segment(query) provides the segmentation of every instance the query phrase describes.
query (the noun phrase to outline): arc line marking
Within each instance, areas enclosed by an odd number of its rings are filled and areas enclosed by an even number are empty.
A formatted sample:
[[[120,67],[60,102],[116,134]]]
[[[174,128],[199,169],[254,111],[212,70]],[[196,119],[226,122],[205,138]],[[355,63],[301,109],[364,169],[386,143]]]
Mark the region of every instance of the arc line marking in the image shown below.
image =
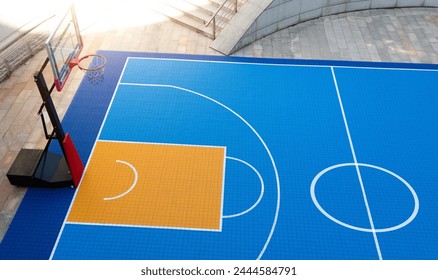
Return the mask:
[[[266,143],[260,135],[251,124],[236,112],[230,108],[216,100],[212,98],[192,90],[187,89],[182,87],[172,85],[160,84],[152,84],[130,83],[119,83],[119,85],[133,86],[148,87],[156,87],[171,88],[176,89],[190,93],[208,100],[222,107],[233,114],[248,126],[253,132],[262,144],[266,151],[269,157],[274,170],[276,180],[277,196],[277,201],[275,213],[274,218],[267,240],[257,258],[257,260],[260,260],[264,254],[271,240],[277,224],[279,214],[281,193],[280,192],[280,182],[279,175],[275,161],[273,156],[269,148]]]
[[[223,215],[222,218],[233,218],[244,215],[248,213],[258,206],[262,199],[264,194],[264,182],[262,177],[258,171],[251,165],[245,161],[242,160],[237,158],[227,156],[226,158],[232,160],[242,163],[250,168],[255,172],[259,179],[261,184],[261,191],[259,196],[256,202],[249,208],[239,213],[227,215]]]
[[[355,152],[353,143],[348,124],[339,89],[336,77],[334,70],[334,67],[331,67],[331,71],[336,91],[343,118],[346,131],[350,145],[350,147],[352,154],[355,167],[361,188],[366,208],[370,224],[371,229],[373,236],[376,248],[378,254],[379,260],[383,259],[374,223],[371,212],[366,193],[359,166]]]
[[[134,174],[135,178],[133,183],[129,189],[123,193],[113,197],[106,198],[102,199],[106,201],[115,200],[121,198],[125,196],[131,192],[135,187],[137,183],[138,179],[138,173],[134,166],[128,162],[120,160],[116,160],[117,163],[121,163],[126,165],[131,168]]]

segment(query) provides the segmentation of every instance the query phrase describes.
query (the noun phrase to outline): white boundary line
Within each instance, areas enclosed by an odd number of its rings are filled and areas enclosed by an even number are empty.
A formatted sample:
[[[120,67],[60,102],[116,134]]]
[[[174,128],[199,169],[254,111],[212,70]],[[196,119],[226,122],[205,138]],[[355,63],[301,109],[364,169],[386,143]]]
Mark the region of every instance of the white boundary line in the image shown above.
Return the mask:
[[[228,148],[224,147],[223,170],[222,179],[222,195],[221,199],[220,222],[220,229],[222,232],[223,224],[223,216],[225,200],[225,191],[226,175],[226,171],[227,153],[227,149]]]
[[[393,67],[363,66],[353,66],[339,65],[339,66],[328,64],[332,61],[326,61],[328,65],[322,65],[314,64],[316,65],[306,64],[294,64],[293,62],[289,63],[282,64],[278,63],[268,63],[252,62],[230,61],[225,61],[217,60],[217,61],[197,59],[170,58],[143,57],[129,57],[130,59],[135,60],[155,60],[189,62],[205,63],[218,64],[226,64],[247,65],[268,66],[291,67],[297,67],[320,68],[337,68],[360,69],[385,70],[404,71],[415,71],[434,72],[438,72],[438,69],[432,69],[412,68],[400,67],[395,66]],[[357,61],[357,63],[368,63],[365,61]],[[379,62],[370,62],[369,63],[373,64],[379,64]]]
[[[103,128],[117,92],[120,85],[147,86],[157,86],[178,88],[185,91],[190,92],[214,102],[230,111],[250,127],[262,143],[269,156],[274,169],[277,185],[277,205],[274,220],[268,239],[259,255],[257,259],[260,259],[263,255],[271,239],[277,223],[280,206],[280,184],[278,172],[274,159],[268,147],[262,138],[252,126],[238,114],[228,107],[209,97],[190,90],[168,85],[156,85],[125,83],[121,83],[126,67],[130,59],[137,60],[141,59],[146,60],[158,60],[181,61],[187,61],[203,63],[241,64],[266,66],[299,67],[322,68],[330,68],[332,73],[346,128],[356,168],[361,185],[372,229],[377,251],[379,255],[379,259],[382,259],[380,248],[369,207],[359,168],[350,134],[337,83],[333,67],[340,68],[367,69],[405,71],[415,71],[436,72],[438,70],[434,69],[409,68],[397,67],[392,68],[388,67],[347,66],[313,65],[264,63],[225,61],[216,61],[189,59],[165,58],[130,57],[129,57],[127,58],[106,113],[90,155],[92,155]],[[58,245],[60,238],[65,227],[66,221],[78,191],[76,190],[61,228],[51,254],[50,259],[52,259]],[[84,173],[87,169],[89,161],[87,163]]]
[[[113,95],[110,102],[106,112],[100,128],[94,143],[87,163],[84,169],[83,175],[84,174],[85,174],[88,168],[88,166],[90,162],[91,157],[93,154],[97,143],[110,110],[119,87],[120,83],[129,60],[129,57],[125,62],[122,72],[120,75],[118,82],[113,93]],[[49,260],[52,260],[56,251],[58,245],[66,224],[67,223],[67,219],[70,213],[76,197],[84,176],[81,179],[79,184],[70,203],[67,213],[65,217],[57,238],[53,247],[52,250]]]
[[[339,90],[336,77],[334,70],[334,67],[331,67],[332,76],[337,94],[338,99],[342,114],[350,146],[357,174],[360,184],[365,204],[370,224],[370,225],[379,259],[382,260],[382,255],[377,235],[369,205],[362,177],[356,155],[351,136],[346,116]]]
[[[121,224],[99,223],[74,222],[68,222],[69,225],[75,225],[94,226],[111,227],[132,228],[154,229],[178,230],[188,231],[192,231],[213,232],[221,232],[221,228],[216,230],[216,229],[197,228],[181,227],[171,227],[159,226],[141,225]]]
[[[125,144],[127,144],[154,145],[177,146],[191,147],[208,148],[227,148],[224,146],[207,145],[189,144],[167,143],[153,142],[142,142],[134,141],[114,140],[105,140],[101,139],[96,142],[120,143]]]

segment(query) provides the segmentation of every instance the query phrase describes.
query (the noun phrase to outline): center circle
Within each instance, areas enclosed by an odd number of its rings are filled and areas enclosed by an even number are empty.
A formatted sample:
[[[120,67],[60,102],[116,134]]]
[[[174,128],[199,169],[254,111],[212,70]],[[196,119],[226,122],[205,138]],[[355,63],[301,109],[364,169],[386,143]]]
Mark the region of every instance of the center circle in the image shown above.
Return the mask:
[[[354,230],[364,232],[373,232],[380,233],[394,231],[402,228],[406,226],[414,220],[418,213],[419,209],[419,200],[417,195],[415,191],[411,185],[405,180],[401,177],[393,172],[378,166],[362,163],[344,163],[331,166],[323,170],[316,175],[311,184],[311,188],[310,189],[312,201],[321,213],[334,222],[344,227]],[[377,229],[366,228],[354,226],[341,221],[335,218],[328,213],[319,203],[316,197],[315,191],[318,180],[325,174],[335,169],[339,168],[348,167],[352,166],[357,167],[362,167],[375,169],[389,174],[394,177],[400,181],[408,188],[411,193],[414,200],[414,208],[412,213],[409,218],[402,223],[392,227]]]

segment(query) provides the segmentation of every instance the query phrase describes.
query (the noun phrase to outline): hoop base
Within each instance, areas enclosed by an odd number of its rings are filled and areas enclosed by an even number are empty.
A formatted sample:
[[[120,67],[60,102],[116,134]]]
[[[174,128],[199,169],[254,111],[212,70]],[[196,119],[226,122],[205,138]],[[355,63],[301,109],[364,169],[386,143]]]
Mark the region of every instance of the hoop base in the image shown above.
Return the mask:
[[[80,60],[78,58],[74,58],[70,60],[69,65],[70,69],[73,68],[78,65]]]

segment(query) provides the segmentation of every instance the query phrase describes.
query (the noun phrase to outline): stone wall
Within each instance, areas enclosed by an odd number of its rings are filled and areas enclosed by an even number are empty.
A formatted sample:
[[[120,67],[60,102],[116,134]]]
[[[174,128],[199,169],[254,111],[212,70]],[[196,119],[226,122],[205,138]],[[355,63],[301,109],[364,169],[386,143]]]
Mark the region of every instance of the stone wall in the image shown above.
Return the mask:
[[[387,8],[408,7],[438,7],[438,0],[273,0],[271,4],[265,9],[246,31],[234,47],[231,53],[248,45],[259,39],[264,37],[277,31],[302,22],[324,16],[347,12],[369,9]]]
[[[30,58],[34,55],[39,51],[44,48],[44,44],[48,36],[48,32],[38,31],[40,32],[31,32],[22,37],[0,52],[0,83],[7,79],[12,73],[15,70],[23,64]]]
[[[53,17],[53,15],[45,15],[36,18],[28,22],[22,26],[14,26],[15,30],[12,32],[8,32],[6,37],[2,37],[0,43],[0,83],[7,79],[12,73],[15,70],[27,61],[31,57],[45,47],[45,42],[49,34],[47,25]],[[6,25],[0,26],[0,28],[8,28]]]

